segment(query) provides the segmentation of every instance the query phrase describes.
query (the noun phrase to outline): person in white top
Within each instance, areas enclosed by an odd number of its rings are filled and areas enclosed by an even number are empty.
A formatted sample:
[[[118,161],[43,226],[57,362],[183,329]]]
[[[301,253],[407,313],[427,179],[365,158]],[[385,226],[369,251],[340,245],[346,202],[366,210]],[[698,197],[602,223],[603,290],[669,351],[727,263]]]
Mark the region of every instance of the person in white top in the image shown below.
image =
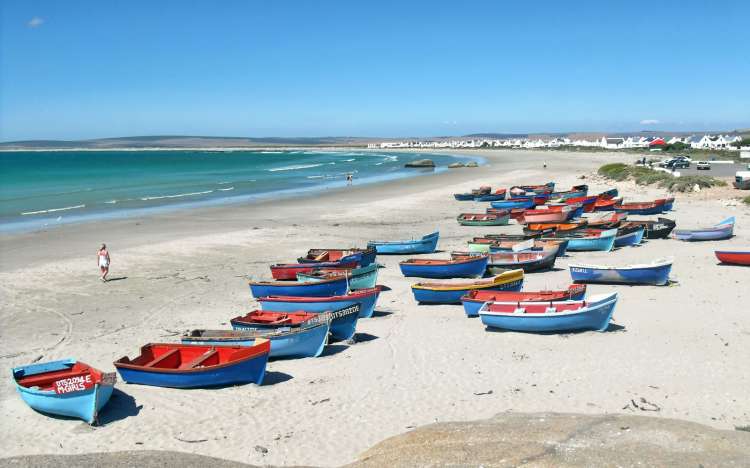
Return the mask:
[[[100,268],[101,274],[101,281],[106,282],[109,271],[110,261],[110,256],[106,246],[106,244],[101,244],[100,248],[97,254],[97,263]]]

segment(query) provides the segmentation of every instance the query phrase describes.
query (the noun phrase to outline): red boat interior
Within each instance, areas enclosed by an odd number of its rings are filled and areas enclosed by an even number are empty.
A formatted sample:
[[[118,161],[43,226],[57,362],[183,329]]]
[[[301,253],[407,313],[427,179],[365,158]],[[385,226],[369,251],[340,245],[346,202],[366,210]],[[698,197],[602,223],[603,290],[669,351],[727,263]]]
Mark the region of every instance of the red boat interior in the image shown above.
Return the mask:
[[[238,317],[231,320],[233,322],[264,325],[289,325],[287,326],[299,325],[317,316],[318,314],[301,311],[297,312],[282,312],[260,311],[252,311],[244,316]]]
[[[490,312],[513,314],[515,311],[520,309],[529,314],[541,314],[545,313],[549,310],[553,313],[558,312],[575,311],[583,308],[587,305],[584,301],[565,304],[549,302],[541,303],[534,303],[530,304],[519,302],[515,304],[511,303],[500,303],[490,304],[488,308]]]
[[[122,358],[114,363],[147,368],[179,370],[185,370],[196,369],[224,364],[262,353],[264,348],[270,349],[270,343],[266,342],[252,347],[228,346],[210,346],[163,344],[150,344],[142,347],[140,356],[132,360],[126,357]]]
[[[482,302],[545,302],[569,300],[574,295],[586,292],[586,285],[571,285],[567,290],[549,291],[531,291],[525,292],[503,291],[471,291],[467,293],[466,299]]]
[[[409,259],[400,263],[405,264],[415,265],[434,266],[449,265],[469,262],[474,261],[479,261],[485,257],[484,255],[461,255],[460,253],[450,260],[436,259]]]
[[[26,388],[37,387],[41,390],[52,390],[55,381],[62,379],[85,376],[90,374],[95,384],[101,380],[101,376],[100,372],[84,363],[76,362],[71,368],[27,376],[17,380],[18,384]]]
[[[546,257],[547,254],[543,253],[535,252],[509,252],[507,253],[495,253],[490,255],[490,263],[499,261],[501,262],[505,261],[518,262],[526,262],[530,261],[539,260]]]

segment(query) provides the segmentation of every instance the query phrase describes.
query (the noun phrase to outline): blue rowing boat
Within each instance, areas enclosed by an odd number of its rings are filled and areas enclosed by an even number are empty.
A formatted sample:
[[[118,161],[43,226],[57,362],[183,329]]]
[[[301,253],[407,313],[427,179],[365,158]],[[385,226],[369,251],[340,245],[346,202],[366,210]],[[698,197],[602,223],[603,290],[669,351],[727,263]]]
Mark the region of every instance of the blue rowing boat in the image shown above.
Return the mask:
[[[283,311],[255,310],[243,316],[233,318],[229,321],[234,329],[251,330],[255,329],[262,330],[306,326],[324,321],[330,322],[330,333],[337,340],[350,340],[355,332],[361,306],[359,302],[340,309],[321,311],[308,311],[298,310],[293,312]]]
[[[252,281],[248,283],[252,294],[255,298],[276,295],[297,296],[324,297],[345,294],[348,289],[347,278],[342,276],[314,282],[276,281],[262,281],[258,282]]]
[[[632,285],[666,285],[669,281],[669,276],[673,262],[672,258],[657,260],[649,264],[632,265],[620,267],[579,264],[573,264],[569,265],[570,273],[574,282],[579,283],[631,284]]]
[[[338,310],[356,304],[361,304],[359,318],[369,318],[373,315],[374,309],[382,287],[377,285],[375,288],[365,289],[354,291],[344,295],[325,297],[272,296],[255,298],[259,303],[262,310],[292,312],[296,311],[315,312],[322,312],[330,310]]]
[[[416,301],[420,303],[445,304],[456,304],[461,303],[461,297],[471,291],[478,290],[513,291],[519,291],[523,284],[524,272],[520,270],[509,270],[497,275],[492,278],[467,282],[419,283],[412,285],[412,291]]]
[[[465,278],[480,277],[484,274],[488,261],[488,255],[473,255],[450,260],[436,259],[410,259],[400,262],[399,266],[403,275],[407,277],[438,278]]]
[[[337,262],[344,263],[353,262],[364,268],[375,262],[376,258],[376,252],[374,248],[351,248],[323,248],[309,249],[306,255],[298,258],[298,263],[311,263],[318,264],[324,262]]]
[[[569,234],[563,232],[556,234],[556,237],[542,237],[543,240],[568,239],[568,251],[611,251],[614,245],[617,229],[611,229],[606,231],[588,230],[584,230]]]
[[[735,217],[732,216],[709,228],[702,228],[690,230],[683,229],[675,230],[673,234],[676,239],[686,241],[698,241],[719,240],[730,239],[733,235],[733,230],[735,223]]]
[[[326,346],[329,330],[329,323],[312,323],[304,326],[269,329],[193,330],[181,337],[182,344],[199,345],[244,346],[253,346],[260,340],[266,339],[270,341],[270,349],[269,358],[291,358],[316,357],[320,356]]]
[[[98,413],[108,402],[113,392],[116,377],[115,373],[104,373],[84,363],[71,359],[66,359],[12,368],[12,373],[16,388],[24,402],[37,411],[48,414],[78,418],[92,425],[97,423]]]
[[[200,388],[255,383],[259,385],[262,383],[270,350],[270,341],[266,339],[257,339],[252,347],[203,345],[189,345],[169,343],[148,344],[142,347],[139,356],[133,359],[124,356],[113,363],[122,379],[128,383],[176,388]]]
[[[474,198],[475,201],[480,202],[489,202],[503,200],[505,199],[506,194],[505,190],[500,193],[495,193],[479,195]]]
[[[455,195],[454,193],[454,198],[458,201],[473,201],[475,197],[475,194],[471,193],[456,193]]]
[[[506,200],[495,201],[491,202],[492,208],[499,209],[504,209],[508,210],[515,209],[525,209],[534,207],[535,203],[532,197],[526,197],[522,198],[513,198]]]
[[[416,254],[433,253],[436,249],[439,237],[439,232],[434,232],[419,239],[398,241],[368,241],[368,247],[373,247],[378,254]]]
[[[479,313],[482,322],[486,327],[523,332],[559,332],[585,330],[605,331],[608,327],[618,299],[617,293],[611,293],[592,296],[588,301],[534,302],[487,302],[481,306]]]
[[[615,240],[614,247],[619,247],[639,245],[643,238],[645,231],[645,226],[641,225],[625,225],[618,228]]]

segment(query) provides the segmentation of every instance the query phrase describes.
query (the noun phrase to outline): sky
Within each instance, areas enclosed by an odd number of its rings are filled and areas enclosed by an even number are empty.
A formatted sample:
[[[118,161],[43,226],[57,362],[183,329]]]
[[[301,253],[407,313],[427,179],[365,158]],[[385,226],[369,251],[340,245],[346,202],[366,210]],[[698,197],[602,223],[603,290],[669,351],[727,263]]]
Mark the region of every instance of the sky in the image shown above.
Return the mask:
[[[81,139],[135,135],[290,136],[345,136],[388,137],[459,135],[484,132],[511,133],[665,130],[727,130],[750,127],[750,1],[724,1],[452,1],[287,1],[283,0],[155,1],[0,0],[0,141],[35,139]]]

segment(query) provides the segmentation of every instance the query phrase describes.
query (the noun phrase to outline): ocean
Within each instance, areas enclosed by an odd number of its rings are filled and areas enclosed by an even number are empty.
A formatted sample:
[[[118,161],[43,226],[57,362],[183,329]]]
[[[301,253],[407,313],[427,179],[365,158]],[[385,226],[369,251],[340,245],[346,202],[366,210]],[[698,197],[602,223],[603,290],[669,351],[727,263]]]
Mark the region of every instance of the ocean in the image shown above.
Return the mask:
[[[352,174],[356,185],[426,174],[433,171],[403,168],[405,163],[416,159],[431,158],[436,164],[435,172],[445,171],[450,163],[478,159],[441,154],[341,151],[145,151],[58,151],[0,152],[0,231],[30,231],[68,223],[125,217],[175,209],[181,209],[219,204],[248,202],[277,197],[288,197],[346,185],[346,174]]]

